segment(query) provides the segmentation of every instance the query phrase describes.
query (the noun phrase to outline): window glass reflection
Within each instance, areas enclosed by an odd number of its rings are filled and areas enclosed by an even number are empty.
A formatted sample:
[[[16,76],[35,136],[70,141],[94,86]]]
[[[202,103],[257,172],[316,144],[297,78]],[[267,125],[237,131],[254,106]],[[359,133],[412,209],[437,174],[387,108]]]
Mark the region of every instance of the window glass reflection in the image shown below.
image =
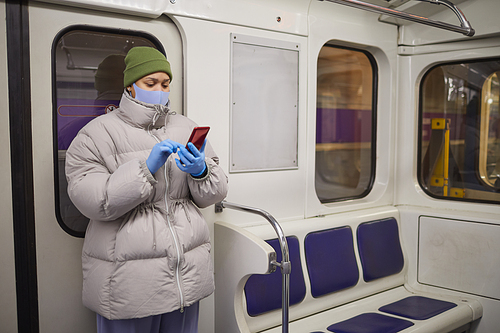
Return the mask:
[[[315,186],[317,195],[322,203],[351,198],[361,197],[369,193],[374,175],[374,140],[374,87],[375,67],[374,62],[368,54],[360,51],[335,47],[327,45],[322,48],[318,58],[317,91],[316,148],[316,165]]]
[[[54,133],[56,166],[56,215],[59,223],[64,230],[75,236],[83,236],[89,220],[80,213],[70,200],[67,193],[67,183],[65,175],[65,153],[71,142],[81,128],[93,119],[117,108],[123,91],[123,71],[125,67],[124,58],[129,49],[135,46],[149,46],[156,47],[152,40],[145,37],[119,34],[94,30],[90,31],[74,29],[60,35],[54,44],[53,54],[55,77],[54,88],[54,107],[55,129]]]
[[[422,80],[420,101],[420,162],[419,180],[426,192],[433,196],[464,200],[499,201],[500,188],[498,160],[500,155],[499,146],[499,84],[498,75],[500,68],[500,60],[471,62],[443,65],[431,69]]]

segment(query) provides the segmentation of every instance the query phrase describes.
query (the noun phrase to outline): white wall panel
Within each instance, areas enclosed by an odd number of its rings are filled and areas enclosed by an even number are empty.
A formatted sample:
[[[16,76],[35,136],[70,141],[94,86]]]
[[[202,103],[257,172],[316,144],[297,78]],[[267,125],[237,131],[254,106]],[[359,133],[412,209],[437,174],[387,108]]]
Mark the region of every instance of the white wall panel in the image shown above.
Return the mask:
[[[418,282],[422,283],[492,298],[500,300],[500,225],[480,223],[471,221],[464,221],[426,217],[420,217],[419,240]]]
[[[277,170],[262,172],[249,172],[229,173],[230,149],[230,137],[231,87],[230,83],[231,71],[231,34],[236,34],[302,45],[306,45],[307,41],[305,37],[206,21],[174,16],[183,36],[185,71],[185,90],[186,96],[185,105],[186,115],[201,125],[207,125],[211,127],[208,138],[220,158],[220,164],[229,176],[229,186],[228,201],[259,208],[266,210],[279,220],[286,219],[303,218],[305,193],[305,173],[306,157],[305,144],[307,87],[306,76],[307,57],[300,55],[298,66],[299,80],[298,87],[297,142],[298,168],[289,170]],[[234,224],[257,223],[267,223],[262,218],[225,209],[223,214],[219,214],[215,217]],[[213,207],[209,207],[210,212],[203,211],[208,220],[213,218],[207,215],[213,213]],[[252,136],[245,139],[251,142]]]

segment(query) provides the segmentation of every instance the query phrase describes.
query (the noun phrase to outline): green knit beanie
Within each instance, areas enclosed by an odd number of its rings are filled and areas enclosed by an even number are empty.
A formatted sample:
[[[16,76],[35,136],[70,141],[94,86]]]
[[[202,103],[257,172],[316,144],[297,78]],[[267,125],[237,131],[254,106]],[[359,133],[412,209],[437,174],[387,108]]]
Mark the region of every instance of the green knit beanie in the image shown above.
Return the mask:
[[[173,78],[169,62],[161,52],[154,48],[150,47],[135,47],[130,49],[125,59],[125,63],[126,67],[124,71],[124,86],[127,87],[141,78],[149,74],[157,72],[164,72],[168,74],[172,82]]]

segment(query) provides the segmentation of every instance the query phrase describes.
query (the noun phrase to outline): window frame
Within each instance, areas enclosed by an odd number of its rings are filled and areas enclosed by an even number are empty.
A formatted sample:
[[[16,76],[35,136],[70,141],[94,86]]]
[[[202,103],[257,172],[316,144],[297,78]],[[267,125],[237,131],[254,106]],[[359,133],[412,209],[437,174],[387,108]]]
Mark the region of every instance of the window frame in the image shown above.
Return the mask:
[[[449,195],[447,196],[435,194],[430,191],[424,182],[422,175],[423,169],[423,147],[422,142],[424,125],[423,122],[423,87],[426,77],[434,70],[440,67],[457,65],[489,62],[496,61],[500,61],[499,57],[494,56],[489,58],[467,59],[456,61],[444,61],[427,68],[421,77],[418,87],[418,111],[417,119],[418,123],[417,144],[417,180],[418,184],[425,194],[435,199],[444,200],[448,200],[458,202],[483,203],[490,204],[498,204],[500,200],[490,200],[477,198],[463,198]],[[484,190],[480,190],[482,193],[499,193],[482,179],[479,168],[481,143],[481,139],[477,139],[473,143],[475,147],[474,161],[474,170],[476,178],[479,184],[483,186]],[[476,120],[475,127],[481,137],[482,136],[481,129],[483,113],[484,112],[481,106],[482,101],[479,99],[478,114],[478,119]],[[479,97],[483,98],[483,88],[485,80],[481,82],[481,89],[478,93]],[[467,190],[466,185],[463,189]]]
[[[152,43],[162,54],[166,55],[165,49],[157,37],[151,34],[143,31],[104,27],[81,24],[75,24],[67,27],[59,31],[54,38],[51,47],[51,78],[52,100],[52,128],[53,150],[54,184],[54,206],[56,219],[59,225],[65,232],[74,237],[81,238],[85,238],[85,231],[77,231],[68,226],[61,215],[61,206],[60,202],[61,196],[59,188],[60,185],[59,180],[60,173],[59,166],[58,131],[57,104],[57,84],[56,61],[56,52],[57,46],[61,38],[73,31],[79,31],[108,34],[137,37],[146,39]]]
[[[375,181],[376,176],[377,148],[377,124],[378,114],[377,110],[378,100],[379,67],[375,57],[369,51],[348,46],[338,45],[328,42],[321,47],[321,48],[317,59],[319,59],[319,54],[325,47],[330,47],[338,49],[360,52],[366,56],[372,68],[372,88],[371,111],[372,112],[371,119],[372,124],[370,157],[372,162],[370,168],[370,177],[365,190],[358,195],[347,196],[326,200],[322,200],[318,197],[316,189],[316,178],[314,182],[315,195],[322,205],[326,205],[334,203],[364,198],[372,191]],[[316,77],[316,103],[315,112],[317,112],[318,92],[318,74]],[[315,136],[317,129],[317,119],[316,117],[315,128]],[[315,155],[316,153],[316,147],[317,143],[315,138]],[[316,158],[315,156],[315,174],[316,172]],[[318,60],[316,63],[316,67],[318,67]]]

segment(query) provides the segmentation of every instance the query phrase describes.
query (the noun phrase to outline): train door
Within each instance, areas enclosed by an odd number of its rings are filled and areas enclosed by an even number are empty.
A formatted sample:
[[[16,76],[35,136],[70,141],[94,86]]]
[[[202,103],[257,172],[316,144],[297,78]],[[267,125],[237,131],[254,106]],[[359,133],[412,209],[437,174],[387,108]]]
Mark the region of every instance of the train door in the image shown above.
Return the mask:
[[[87,222],[74,208],[67,198],[64,171],[65,150],[78,130],[86,123],[95,117],[117,107],[121,94],[120,88],[115,89],[115,82],[106,80],[123,70],[123,57],[132,46],[146,45],[155,47],[165,53],[172,66],[175,79],[172,85],[171,99],[173,109],[182,114],[182,53],[180,34],[173,22],[165,17],[151,18],[139,17],[111,12],[104,12],[36,2],[31,2],[29,8],[29,23],[31,62],[31,92],[33,127],[33,164],[35,211],[39,328],[40,332],[96,332],[95,314],[82,306],[81,295],[82,283],[81,260],[82,238]]]

